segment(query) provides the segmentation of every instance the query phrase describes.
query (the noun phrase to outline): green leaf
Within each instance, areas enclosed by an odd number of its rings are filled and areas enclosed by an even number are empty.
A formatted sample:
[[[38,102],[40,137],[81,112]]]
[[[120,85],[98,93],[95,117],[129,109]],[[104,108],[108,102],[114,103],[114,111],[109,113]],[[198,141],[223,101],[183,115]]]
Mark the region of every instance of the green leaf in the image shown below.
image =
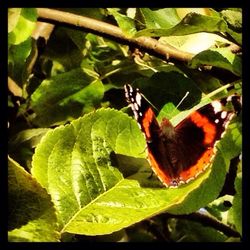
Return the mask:
[[[221,18],[216,17],[212,16],[206,16],[195,13],[189,13],[182,19],[180,23],[171,28],[146,29],[140,31],[136,33],[135,37],[144,36],[154,36],[158,37],[159,36],[184,35],[191,34],[199,32],[226,32],[227,30],[227,23]]]
[[[181,111],[191,107],[195,103],[199,102],[201,98],[201,91],[196,85],[194,81],[187,77],[182,73],[174,71],[169,72],[161,72],[153,74],[149,79],[139,79],[135,81],[133,85],[139,88],[148,101],[153,104],[156,110],[160,110],[158,117],[159,122],[164,116],[169,119]],[[187,93],[189,91],[189,94],[181,103],[177,109],[175,108]]]
[[[199,33],[184,35],[174,35],[161,37],[159,38],[159,42],[163,44],[171,45],[174,47],[179,49],[179,50],[191,53],[196,54],[204,50],[206,50],[212,47],[216,46],[217,43],[227,44],[228,42],[227,40],[217,34],[205,32],[197,32]]]
[[[242,11],[231,10],[229,9],[227,10],[222,10],[221,12],[222,16],[226,21],[235,31],[242,32]]]
[[[240,45],[242,44],[242,10],[234,10],[226,9],[228,10],[223,10],[221,11],[221,15],[227,23],[228,25],[227,33]]]
[[[178,221],[174,223],[175,227],[171,231],[172,236],[173,234],[173,240],[176,242],[224,242],[228,238],[227,237],[217,230],[212,227],[210,227],[206,225],[202,225],[201,223],[189,220],[176,220]]]
[[[208,94],[215,90],[220,88],[222,85],[219,79],[204,71],[201,72],[201,71],[196,70],[185,67],[186,68],[181,67],[182,70],[183,68],[183,71],[188,77],[194,81],[197,86],[204,94]]]
[[[30,54],[31,53],[32,45],[32,40],[33,39],[29,38],[23,42],[17,45],[11,45],[8,52],[8,73],[11,78],[17,82],[19,86],[23,86],[23,73],[25,72],[26,66],[26,60]]]
[[[152,10],[148,8],[141,8],[139,9],[143,18],[143,22],[145,23],[147,29],[157,29],[162,28],[167,29],[171,28],[175,25],[180,21],[180,19],[177,13],[175,8],[165,8],[156,10]]]
[[[221,144],[223,149],[223,153],[225,157],[231,159],[241,154],[242,150],[242,117],[240,116],[238,117],[234,117],[229,125],[228,129],[228,133],[226,133],[224,137],[226,139],[225,140],[221,142]]]
[[[8,152],[11,157],[17,161],[23,166],[24,166],[26,170],[31,168],[31,165],[32,157],[34,153],[34,149],[44,135],[49,129],[45,128],[37,128],[35,129],[29,129],[23,130],[11,137],[8,143]]]
[[[227,215],[231,208],[230,207],[231,202],[232,204],[233,196],[229,195],[225,195],[216,199],[212,202],[206,206],[206,210],[208,211],[210,215],[214,216],[217,220],[222,221],[222,219],[224,223],[229,224],[228,217]]]
[[[64,224],[71,223],[72,216],[76,216],[79,210],[104,192],[106,192],[118,182],[122,180],[122,176],[113,164],[112,155],[113,151],[120,153],[126,151],[128,155],[134,156],[143,153],[143,138],[136,124],[129,119],[123,113],[112,110],[101,110],[74,121],[69,126],[61,127],[49,132],[38,146],[34,156],[32,172],[39,181],[49,192],[59,211],[60,217]],[[140,140],[134,144],[132,136],[137,136]],[[127,134],[130,127],[134,132],[129,137]]]
[[[49,129],[47,128],[34,128],[32,129],[28,129],[20,131],[18,134],[11,138],[10,143],[9,141],[9,146],[12,150],[24,143],[27,143],[33,148],[39,143],[43,135],[49,131]]]
[[[13,13],[8,15],[8,20],[11,24],[10,28],[11,32],[8,35],[8,43],[9,45],[13,44],[17,45],[23,42],[31,36],[33,30],[34,30],[36,23],[36,19],[37,15],[36,10],[35,8],[25,9],[24,7],[21,11],[20,17],[18,11],[20,10],[14,11],[16,12],[14,15],[12,9],[8,9]],[[17,22],[17,20],[18,16],[19,18]]]
[[[232,212],[235,226],[238,232],[242,235],[242,179],[241,175],[238,175],[235,181],[235,184],[236,194],[234,197],[233,204],[233,208]]]
[[[8,236],[8,241],[21,242],[38,242],[59,241],[60,234],[57,230],[57,220],[54,208],[49,195],[47,193],[36,181],[31,175],[27,172],[16,162],[9,157],[8,164],[8,207],[9,211],[8,218],[8,227],[9,231]]]
[[[125,35],[129,36],[127,37],[132,37],[136,32],[135,24],[133,19],[129,17],[118,12],[116,9],[112,8],[108,8],[108,12],[112,15],[113,15],[119,26],[121,28]]]
[[[8,33],[12,32],[12,31],[16,26],[18,22],[21,12],[21,8],[9,8],[8,11]]]
[[[85,47],[85,38],[86,34],[79,30],[76,30],[68,28],[64,28],[63,30],[62,28],[62,32],[66,32],[64,33],[67,34],[68,38],[70,38],[75,45],[76,45],[79,50],[79,52],[80,56],[82,51]]]
[[[36,114],[36,116],[33,121],[35,123],[45,127],[50,125],[64,123],[68,120],[72,120],[72,117],[79,117],[83,113],[94,109],[95,105],[98,105],[103,97],[104,92],[104,88],[101,81],[89,76],[80,69],[75,69],[68,72],[57,75],[49,79],[44,80],[31,96],[31,105]]]
[[[151,217],[164,211],[168,211],[177,214],[190,213],[196,210],[215,198],[222,187],[225,174],[223,161],[216,162],[217,168],[220,171],[220,175],[213,173],[211,177],[208,170],[206,173],[187,185],[181,185],[178,189],[164,188],[159,188],[160,185],[146,179],[149,173],[139,173],[121,181],[117,185],[84,208],[78,213],[79,219],[71,221],[64,229],[64,231],[90,235],[107,234],[121,229],[127,227],[147,218]],[[209,177],[209,178],[205,185],[201,184]]]
[[[139,88],[143,94],[157,109],[161,109],[165,105],[167,100],[168,103],[172,103],[176,106],[181,100],[187,92],[191,93],[184,100],[179,108],[181,110],[187,109],[195,103],[199,101],[201,97],[201,91],[191,79],[183,75],[182,73],[174,71],[168,72],[159,72],[154,74],[148,79],[139,79],[135,81],[133,85]],[[164,113],[165,117],[171,118],[171,114]]]
[[[197,68],[201,66],[202,65],[209,65],[228,70],[238,76],[241,76],[242,72],[242,68],[241,59],[240,57],[236,55],[226,48],[214,48],[216,49],[212,49],[204,51],[203,51],[192,58],[193,59],[189,62],[189,66],[192,68]]]
[[[86,34],[81,31],[70,28],[62,27],[57,27],[51,35],[46,47],[45,56],[54,62],[60,63],[63,67],[65,71],[69,71],[78,67],[80,67],[81,62],[83,58],[83,50],[86,46],[85,42],[85,38]]]

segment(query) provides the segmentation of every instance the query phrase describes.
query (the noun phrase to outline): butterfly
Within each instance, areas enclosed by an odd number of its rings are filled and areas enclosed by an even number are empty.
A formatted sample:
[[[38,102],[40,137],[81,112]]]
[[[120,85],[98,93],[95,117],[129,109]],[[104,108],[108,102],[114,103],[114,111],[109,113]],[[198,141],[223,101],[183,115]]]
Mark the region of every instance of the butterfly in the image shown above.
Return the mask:
[[[228,102],[238,103],[240,97],[235,95],[219,100],[214,101],[193,112],[183,120],[176,126],[173,126],[167,118],[163,118],[159,125],[152,107],[140,92],[138,88],[134,89],[130,84],[124,85],[126,99],[133,112],[138,124],[146,139],[149,162],[154,172],[165,186],[169,186],[176,187],[183,183],[187,183],[195,178],[207,168],[213,160],[216,153],[216,143],[222,138],[227,127],[234,114],[240,111],[235,105],[235,110],[227,112],[224,108]]]

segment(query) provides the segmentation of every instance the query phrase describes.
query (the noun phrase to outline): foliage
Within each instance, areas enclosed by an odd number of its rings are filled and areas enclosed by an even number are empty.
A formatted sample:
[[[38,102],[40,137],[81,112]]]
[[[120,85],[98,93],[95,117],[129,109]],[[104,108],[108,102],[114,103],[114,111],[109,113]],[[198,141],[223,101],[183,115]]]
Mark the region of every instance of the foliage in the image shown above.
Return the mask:
[[[164,187],[155,176],[149,178],[151,171],[148,163],[145,139],[127,107],[124,96],[123,84],[128,83],[139,88],[146,98],[157,108],[159,121],[166,116],[175,125],[182,120],[193,110],[207,103],[212,99],[227,96],[233,93],[241,94],[241,54],[230,49],[233,41],[235,46],[241,46],[241,9],[208,10],[209,16],[191,12],[183,17],[179,16],[178,9],[170,8],[164,9],[134,8],[124,9],[65,9],[61,10],[117,25],[128,39],[144,36],[158,37],[161,42],[170,44],[179,50],[186,46],[187,52],[198,44],[204,33],[208,38],[207,48],[199,51],[186,63],[170,57],[167,61],[147,53],[139,53],[130,46],[124,45],[112,37],[106,38],[73,26],[56,25],[48,40],[32,38],[37,31],[38,9],[22,9],[8,9],[8,59],[9,91],[8,95],[9,117],[8,171],[9,195],[9,241],[127,241],[228,241],[233,237],[238,238],[242,235],[241,219],[241,174],[240,161],[237,166],[237,177],[234,182],[228,184],[226,176],[230,173],[231,160],[241,155],[241,116],[234,117],[225,136],[217,145],[217,154],[211,166],[193,181],[174,189]],[[217,223],[222,223],[233,232],[228,234],[208,223],[205,228],[202,221],[190,221],[188,215],[201,212]],[[234,192],[220,197],[221,190],[230,184]],[[230,202],[230,208],[221,206],[226,201]],[[190,94],[180,103],[187,92]],[[191,40],[192,48],[187,48]]]

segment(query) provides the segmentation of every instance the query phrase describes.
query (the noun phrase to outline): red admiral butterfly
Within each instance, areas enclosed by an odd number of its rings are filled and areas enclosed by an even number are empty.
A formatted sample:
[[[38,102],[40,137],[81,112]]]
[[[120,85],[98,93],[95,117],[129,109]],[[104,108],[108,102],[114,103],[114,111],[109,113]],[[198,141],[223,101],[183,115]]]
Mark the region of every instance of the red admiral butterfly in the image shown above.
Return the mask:
[[[221,139],[227,126],[234,115],[235,111],[226,111],[222,108],[234,98],[239,98],[239,96],[231,96],[218,101],[214,101],[193,112],[178,124],[175,128],[168,119],[164,118],[159,126],[158,122],[152,108],[143,96],[140,94],[139,89],[134,89],[128,84],[124,86],[126,99],[133,111],[135,117],[140,127],[146,138],[148,153],[148,159],[152,168],[155,173],[165,186],[177,186],[181,184],[186,183],[195,178],[209,166],[215,155],[215,146],[217,141]]]

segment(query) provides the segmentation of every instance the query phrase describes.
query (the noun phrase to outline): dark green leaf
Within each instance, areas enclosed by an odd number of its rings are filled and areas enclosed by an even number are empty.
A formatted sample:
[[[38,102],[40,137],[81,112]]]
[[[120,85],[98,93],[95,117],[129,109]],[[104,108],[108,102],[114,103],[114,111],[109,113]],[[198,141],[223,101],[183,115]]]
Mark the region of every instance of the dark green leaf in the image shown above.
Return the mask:
[[[103,86],[100,80],[95,80],[93,76],[89,76],[80,69],[76,69],[69,72],[60,74],[55,76],[50,79],[45,79],[42,83],[31,96],[31,105],[36,114],[36,116],[33,121],[41,126],[49,126],[54,124],[65,123],[65,121],[72,119],[71,117],[79,117],[83,113],[94,109],[95,105],[98,105],[103,96],[104,90]]]
[[[83,50],[86,46],[85,42],[85,38],[86,34],[81,31],[69,28],[61,27],[57,27],[51,35],[46,47],[45,56],[54,62],[60,63],[63,68],[63,72],[71,70],[80,67],[81,62],[83,58]]]
[[[201,97],[201,93],[199,89],[193,81],[179,72],[173,71],[168,72],[161,72],[153,74],[149,79],[139,79],[134,82],[134,86],[138,87],[145,96],[158,110],[162,109],[164,105],[170,103],[174,104],[174,106],[178,105],[187,92],[189,92],[188,97],[184,99],[179,108],[179,110],[183,110],[190,107],[195,103],[199,101]],[[168,118],[172,117],[171,113],[164,112],[164,110],[162,110],[159,116],[159,120],[164,116]]]
[[[171,229],[171,232],[174,238],[173,240],[175,241],[182,242],[224,242],[227,238],[224,234],[218,231],[211,227],[202,224],[198,222],[194,222],[189,220],[177,220],[175,227],[173,231]]]
[[[49,130],[48,128],[33,128],[35,129],[31,129],[23,130],[16,135],[10,140],[9,144],[12,150],[13,149],[17,147],[21,147],[19,146],[24,143],[29,143],[29,144],[33,149],[40,141],[41,137],[45,135]]]

